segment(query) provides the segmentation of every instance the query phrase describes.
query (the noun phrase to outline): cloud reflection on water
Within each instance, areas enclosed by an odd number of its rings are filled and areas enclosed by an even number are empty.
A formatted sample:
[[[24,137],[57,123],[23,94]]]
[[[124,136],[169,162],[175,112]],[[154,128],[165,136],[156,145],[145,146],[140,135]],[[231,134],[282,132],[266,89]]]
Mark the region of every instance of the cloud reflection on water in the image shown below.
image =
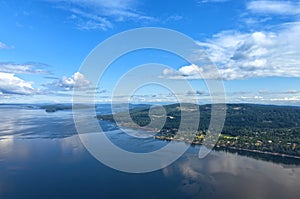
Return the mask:
[[[281,164],[275,164],[271,162],[266,162],[235,154],[223,152],[212,152],[208,157],[202,160],[198,159],[194,154],[188,154],[175,164],[163,170],[163,174],[167,177],[171,177],[175,175],[181,175],[182,179],[178,184],[177,189],[193,198],[207,197],[212,198],[221,198],[225,196],[229,198],[297,198],[300,194],[298,187],[300,183],[300,169],[295,166],[288,168]]]

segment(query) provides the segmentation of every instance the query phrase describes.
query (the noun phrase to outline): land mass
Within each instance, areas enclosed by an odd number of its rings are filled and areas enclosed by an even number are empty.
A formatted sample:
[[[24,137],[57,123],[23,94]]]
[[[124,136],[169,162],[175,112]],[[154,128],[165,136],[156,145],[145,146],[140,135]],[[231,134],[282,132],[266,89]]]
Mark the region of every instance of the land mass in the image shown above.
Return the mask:
[[[215,146],[215,149],[241,150],[256,153],[261,153],[294,158],[300,158],[300,107],[267,105],[247,104],[226,104],[226,118],[223,129]],[[165,110],[165,117],[166,121],[161,129],[151,128],[150,122],[163,116],[163,114],[150,110],[150,108],[140,108],[130,109],[129,113],[135,125],[129,122],[126,114],[121,112],[114,115],[97,115],[98,119],[115,122],[114,117],[119,116],[118,125],[136,128],[135,124],[140,128],[145,128],[149,130],[157,132],[154,138],[165,140],[174,141],[182,141],[194,144],[202,144],[204,139],[207,135],[211,114],[212,105],[196,105],[200,112],[200,120],[197,130],[187,134],[176,135],[180,125],[182,112],[189,120],[189,111],[192,112],[194,110],[187,108],[190,105],[185,105],[185,111],[177,104],[163,106]],[[193,118],[190,118],[191,122],[193,122]],[[195,104],[189,107],[195,107]]]

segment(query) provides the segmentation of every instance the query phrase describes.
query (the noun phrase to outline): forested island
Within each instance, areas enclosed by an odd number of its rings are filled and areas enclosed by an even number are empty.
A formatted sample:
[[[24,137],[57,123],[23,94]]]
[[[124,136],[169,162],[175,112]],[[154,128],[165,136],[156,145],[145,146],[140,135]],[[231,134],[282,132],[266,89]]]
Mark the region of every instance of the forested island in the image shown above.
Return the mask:
[[[226,119],[223,129],[215,147],[217,149],[240,150],[258,153],[262,153],[295,158],[300,158],[300,107],[267,105],[247,104],[226,104]],[[165,114],[166,121],[162,129],[147,129],[157,132],[154,138],[172,141],[172,140],[188,142],[194,144],[201,144],[207,134],[211,115],[211,105],[197,105],[200,111],[200,118],[198,130],[185,135],[176,136],[181,120],[182,111],[193,111],[191,110],[182,110],[179,104],[164,105],[166,116]],[[136,108],[130,110],[130,116],[135,123],[142,128],[148,125],[153,120],[162,116],[152,111],[152,115],[149,116],[150,108]],[[118,121],[122,126],[129,127],[135,127],[125,118],[125,114],[121,112],[116,115],[122,120]],[[106,120],[114,122],[114,115],[98,115],[97,119]],[[123,116],[124,119],[122,123]]]

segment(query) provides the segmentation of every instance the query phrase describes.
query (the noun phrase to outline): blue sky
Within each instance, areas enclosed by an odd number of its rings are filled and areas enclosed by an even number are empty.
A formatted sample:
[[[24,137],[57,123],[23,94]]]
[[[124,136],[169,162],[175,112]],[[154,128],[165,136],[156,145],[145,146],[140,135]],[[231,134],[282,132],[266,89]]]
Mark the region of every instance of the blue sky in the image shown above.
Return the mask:
[[[117,33],[135,28],[148,27],[160,27],[172,29],[183,33],[195,40],[217,66],[223,80],[228,102],[242,102],[272,104],[300,105],[300,1],[208,0],[189,0],[185,1],[167,0],[67,0],[26,0],[20,1],[14,0],[0,1],[0,103],[70,102],[72,98],[72,90],[76,81],[84,89],[88,90],[89,82],[78,70],[87,55],[101,42]],[[203,81],[193,70],[201,70],[208,78],[212,78],[210,68],[193,67],[181,59],[168,53],[155,50],[145,50],[141,52],[132,53],[117,60],[106,72],[99,84],[97,89],[99,102],[109,102],[112,91],[119,78],[128,71],[139,64],[155,62],[167,65],[174,69],[175,73],[161,74],[166,78],[179,79],[183,77],[189,80],[195,91],[200,103],[209,103],[209,96],[208,91]],[[150,86],[141,89],[136,94],[135,99],[142,102],[153,101],[168,101],[169,91],[165,89]]]

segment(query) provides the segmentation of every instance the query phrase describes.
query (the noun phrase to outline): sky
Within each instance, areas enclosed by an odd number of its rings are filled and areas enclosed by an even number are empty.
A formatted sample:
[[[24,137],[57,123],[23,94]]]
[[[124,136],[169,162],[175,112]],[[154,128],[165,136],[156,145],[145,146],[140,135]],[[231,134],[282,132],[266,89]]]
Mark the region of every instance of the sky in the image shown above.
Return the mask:
[[[300,105],[300,1],[230,0],[188,0],[184,1],[174,0],[40,0],[0,0],[0,103],[60,103],[72,101],[73,88],[75,84],[86,92],[96,91],[96,100],[100,103],[110,102],[113,91],[121,77],[138,65],[150,63],[158,63],[166,65],[173,70],[162,70],[158,77],[181,81],[185,79],[190,83],[194,91],[180,91],[188,99],[191,95],[196,96],[200,103],[210,103],[210,94],[204,80],[218,78],[223,81],[227,103],[247,103]],[[206,52],[210,60],[217,66],[220,76],[216,78],[211,68],[192,64],[171,53],[153,49],[147,49],[130,53],[119,58],[106,70],[96,88],[92,88],[89,80],[84,74],[80,73],[80,66],[92,50],[103,41],[120,32],[142,27],[154,27],[167,28],[184,34],[196,41],[197,45]],[[175,100],[170,90],[158,85],[150,85],[139,88],[132,96],[118,96],[121,103],[129,99],[138,102],[169,102]],[[198,75],[200,70],[204,76]]]

